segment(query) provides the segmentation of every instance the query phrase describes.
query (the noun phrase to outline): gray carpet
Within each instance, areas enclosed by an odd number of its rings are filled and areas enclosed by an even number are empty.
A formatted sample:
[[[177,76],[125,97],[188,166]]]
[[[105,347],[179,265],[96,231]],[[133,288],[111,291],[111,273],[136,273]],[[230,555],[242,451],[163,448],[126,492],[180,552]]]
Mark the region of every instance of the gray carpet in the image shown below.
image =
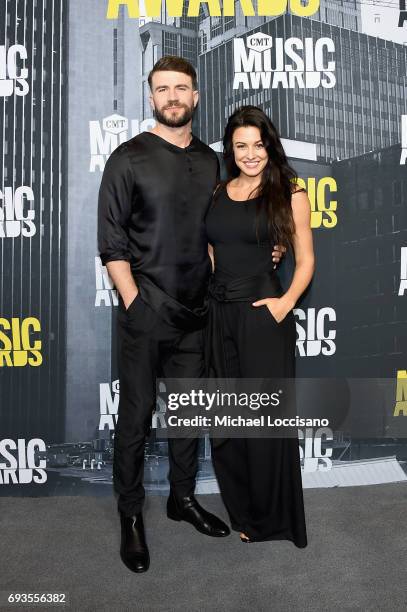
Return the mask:
[[[49,592],[67,592],[70,604],[61,608],[77,611],[207,611],[321,611],[352,610],[396,612],[407,609],[407,488],[405,484],[384,485],[304,491],[309,543],[306,549],[298,549],[290,542],[243,544],[235,533],[224,539],[209,538],[199,534],[189,525],[168,520],[165,515],[165,497],[148,497],[145,516],[152,561],[150,571],[141,575],[132,574],[122,564],[118,555],[119,531],[114,499],[87,497],[21,498],[1,498],[1,524],[0,591]],[[226,518],[219,496],[201,496],[200,501],[210,510]],[[1,610],[22,608],[0,606]],[[52,609],[41,606],[29,609]]]

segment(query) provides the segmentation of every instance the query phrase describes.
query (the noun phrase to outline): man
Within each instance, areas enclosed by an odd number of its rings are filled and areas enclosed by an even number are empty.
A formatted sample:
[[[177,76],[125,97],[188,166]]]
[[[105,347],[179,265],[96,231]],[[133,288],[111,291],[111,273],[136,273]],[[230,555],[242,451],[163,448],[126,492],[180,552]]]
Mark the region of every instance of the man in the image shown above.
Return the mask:
[[[191,134],[192,117],[199,98],[195,69],[183,58],[168,56],[158,61],[149,75],[150,99],[157,125],[151,132],[145,132],[120,145],[109,158],[103,176],[99,194],[98,237],[100,256],[119,293],[118,321],[120,398],[115,436],[113,475],[121,523],[121,559],[134,572],[145,572],[149,566],[149,554],[143,526],[142,507],[145,495],[143,485],[144,446],[151,427],[151,417],[156,401],[156,378],[161,375],[170,378],[196,378],[204,376],[203,335],[207,309],[205,300],[211,267],[204,223],[204,218],[219,176],[219,165],[215,152]],[[202,508],[194,496],[198,439],[172,439],[168,442],[170,493],[167,505],[167,517],[191,523],[197,530],[209,536],[223,537],[231,532],[225,523]]]

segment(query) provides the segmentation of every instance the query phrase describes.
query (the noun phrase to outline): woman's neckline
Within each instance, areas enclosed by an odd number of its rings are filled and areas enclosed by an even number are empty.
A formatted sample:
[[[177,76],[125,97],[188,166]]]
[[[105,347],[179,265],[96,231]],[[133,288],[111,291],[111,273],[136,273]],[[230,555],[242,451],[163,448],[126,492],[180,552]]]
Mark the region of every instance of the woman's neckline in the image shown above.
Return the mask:
[[[227,198],[232,202],[235,203],[239,204],[240,203],[245,203],[254,201],[259,200],[261,196],[257,196],[253,198],[251,198],[244,200],[236,200],[230,197],[229,193],[228,192],[227,185],[225,185],[225,190]]]

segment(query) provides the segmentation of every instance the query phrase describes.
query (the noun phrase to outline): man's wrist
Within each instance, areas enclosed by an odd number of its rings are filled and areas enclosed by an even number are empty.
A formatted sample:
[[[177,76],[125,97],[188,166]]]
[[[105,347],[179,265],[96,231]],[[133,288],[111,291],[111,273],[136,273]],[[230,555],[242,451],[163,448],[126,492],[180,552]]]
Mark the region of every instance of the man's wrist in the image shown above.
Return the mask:
[[[138,290],[136,287],[135,289],[131,291],[127,291],[121,295],[124,304],[126,308],[127,309],[137,296],[138,294]]]

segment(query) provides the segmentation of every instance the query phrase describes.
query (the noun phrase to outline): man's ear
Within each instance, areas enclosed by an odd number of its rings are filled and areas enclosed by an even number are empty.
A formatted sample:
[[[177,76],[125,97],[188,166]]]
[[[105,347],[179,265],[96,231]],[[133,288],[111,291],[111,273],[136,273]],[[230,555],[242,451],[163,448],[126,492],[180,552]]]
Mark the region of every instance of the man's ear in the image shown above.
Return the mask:
[[[151,107],[154,112],[155,108],[155,107],[152,94],[150,92],[149,98],[149,102]]]
[[[194,109],[197,105],[199,100],[199,94],[198,90],[194,90],[193,93]]]

